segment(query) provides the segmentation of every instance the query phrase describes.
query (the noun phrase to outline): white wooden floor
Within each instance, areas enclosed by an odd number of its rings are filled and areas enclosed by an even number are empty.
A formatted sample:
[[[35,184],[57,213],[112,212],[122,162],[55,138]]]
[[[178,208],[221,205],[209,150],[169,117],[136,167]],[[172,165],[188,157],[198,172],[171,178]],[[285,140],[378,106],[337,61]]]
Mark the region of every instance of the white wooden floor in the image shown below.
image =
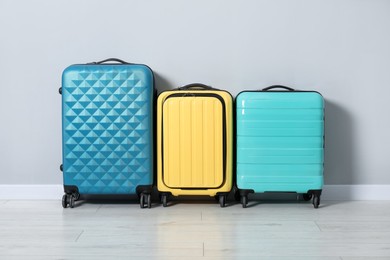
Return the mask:
[[[238,203],[222,209],[214,200],[192,201],[180,201],[166,208],[154,203],[152,209],[140,209],[138,204],[126,202],[115,203],[104,201],[84,203],[79,207],[71,209],[63,209],[59,201],[0,201],[0,259],[122,259],[252,259],[347,260],[390,259],[390,201],[323,201],[319,209],[314,209],[310,203],[293,201],[284,201],[250,202],[250,207],[243,209]]]

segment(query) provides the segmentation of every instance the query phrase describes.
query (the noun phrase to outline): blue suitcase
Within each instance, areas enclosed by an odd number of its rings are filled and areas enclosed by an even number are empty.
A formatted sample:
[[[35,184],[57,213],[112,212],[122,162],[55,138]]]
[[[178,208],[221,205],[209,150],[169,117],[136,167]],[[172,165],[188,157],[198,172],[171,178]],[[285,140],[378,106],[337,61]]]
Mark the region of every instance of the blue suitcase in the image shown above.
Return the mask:
[[[302,193],[305,200],[312,200],[315,209],[319,206],[323,183],[324,141],[324,99],[318,92],[310,91],[297,91],[287,87],[276,85],[264,89],[260,91],[246,91],[239,93],[236,99],[236,182],[238,190],[234,193],[237,200],[241,199],[243,207],[247,206],[249,193],[282,192],[289,192]],[[281,87],[283,91],[273,90]]]
[[[73,207],[75,202],[84,194],[88,195],[107,194],[113,195],[136,194],[140,196],[140,207],[151,207],[151,195],[154,178],[154,158],[153,154],[154,146],[154,133],[153,128],[155,92],[153,71],[145,65],[127,63],[117,59],[107,59],[107,60],[80,65],[72,65],[65,69],[62,76],[62,86],[59,91],[62,96],[62,131],[63,163],[61,167],[63,174],[64,189],[65,193],[62,200],[63,207]]]

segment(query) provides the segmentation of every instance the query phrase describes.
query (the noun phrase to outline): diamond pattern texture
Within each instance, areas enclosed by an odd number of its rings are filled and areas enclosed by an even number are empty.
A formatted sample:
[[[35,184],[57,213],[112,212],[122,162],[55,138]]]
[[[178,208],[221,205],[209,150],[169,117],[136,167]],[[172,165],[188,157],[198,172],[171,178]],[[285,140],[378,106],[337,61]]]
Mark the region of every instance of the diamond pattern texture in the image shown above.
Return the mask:
[[[63,148],[64,184],[77,186],[81,194],[135,194],[137,185],[151,185],[153,181],[153,98],[154,91],[153,84],[153,75],[150,69],[143,65],[72,65],[64,71],[62,80]]]

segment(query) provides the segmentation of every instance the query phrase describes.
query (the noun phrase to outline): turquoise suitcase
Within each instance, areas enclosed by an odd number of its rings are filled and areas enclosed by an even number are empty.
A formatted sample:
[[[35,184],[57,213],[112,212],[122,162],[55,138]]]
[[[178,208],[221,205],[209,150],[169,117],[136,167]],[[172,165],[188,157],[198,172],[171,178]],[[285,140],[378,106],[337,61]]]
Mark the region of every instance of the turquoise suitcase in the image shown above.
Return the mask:
[[[314,207],[318,208],[323,185],[324,141],[324,98],[316,91],[299,91],[283,86],[275,85],[259,91],[242,91],[236,98],[236,183],[238,189],[235,194],[236,199],[240,199],[243,207],[247,206],[249,193],[279,192],[291,192],[303,194],[305,200],[312,200]]]
[[[60,90],[62,97],[62,130],[63,162],[62,166],[64,187],[65,194],[62,199],[62,205],[65,209],[68,205],[72,208],[76,200],[82,195],[125,195],[137,194],[140,198],[141,209],[146,204],[150,209],[152,187],[154,179],[154,117],[154,110],[155,92],[153,71],[147,66],[140,64],[130,64],[117,59],[110,59],[86,64],[72,65],[65,69],[62,76],[62,86]]]

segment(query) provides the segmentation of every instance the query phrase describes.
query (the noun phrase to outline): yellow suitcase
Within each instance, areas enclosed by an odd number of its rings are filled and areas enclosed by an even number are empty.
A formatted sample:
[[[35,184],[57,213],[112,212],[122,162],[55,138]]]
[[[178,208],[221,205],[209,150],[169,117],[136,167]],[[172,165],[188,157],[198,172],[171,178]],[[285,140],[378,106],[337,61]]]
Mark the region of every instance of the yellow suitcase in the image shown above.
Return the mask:
[[[228,92],[212,88],[202,84],[191,84],[175,90],[162,92],[158,97],[157,106],[157,186],[164,207],[167,206],[168,195],[206,195],[218,198],[221,208],[225,206],[226,198],[232,187],[233,178],[232,169],[232,138],[233,134],[232,115],[232,97]]]

